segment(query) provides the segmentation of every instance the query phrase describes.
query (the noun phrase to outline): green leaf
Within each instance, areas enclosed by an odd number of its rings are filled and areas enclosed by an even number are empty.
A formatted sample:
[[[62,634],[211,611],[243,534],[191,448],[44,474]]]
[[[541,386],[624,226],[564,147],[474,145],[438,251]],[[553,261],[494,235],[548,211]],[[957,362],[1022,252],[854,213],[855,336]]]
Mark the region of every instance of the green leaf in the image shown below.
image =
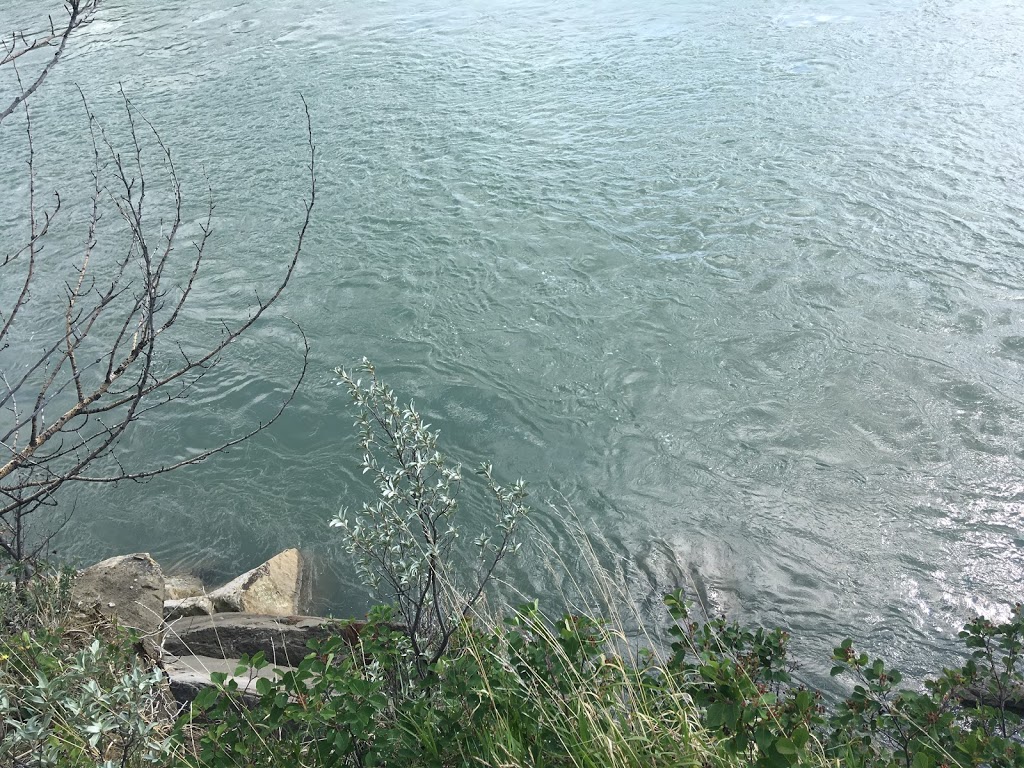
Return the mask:
[[[261,696],[265,696],[274,688],[271,680],[261,677],[256,680],[256,691]]]
[[[721,702],[715,702],[707,708],[706,723],[707,727],[714,729],[720,728],[725,722],[727,714],[727,708],[725,703]]]
[[[786,755],[796,755],[797,749],[793,742],[784,737],[780,737],[775,743],[776,750],[781,754]]]
[[[217,697],[217,692],[214,688],[208,687],[200,691],[193,703],[194,708],[200,711],[206,711],[213,705]]]
[[[343,754],[348,752],[351,743],[351,739],[348,733],[342,729],[335,732],[334,743],[337,749]]]

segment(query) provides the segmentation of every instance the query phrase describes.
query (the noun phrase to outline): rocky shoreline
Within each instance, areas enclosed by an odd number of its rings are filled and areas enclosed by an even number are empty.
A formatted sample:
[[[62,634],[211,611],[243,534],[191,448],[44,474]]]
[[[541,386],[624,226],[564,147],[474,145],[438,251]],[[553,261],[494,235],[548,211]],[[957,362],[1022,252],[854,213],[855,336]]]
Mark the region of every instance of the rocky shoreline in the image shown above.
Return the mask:
[[[253,569],[212,590],[191,575],[166,576],[158,563],[146,552],[110,558],[78,572],[72,588],[73,624],[84,630],[111,624],[136,631],[140,639],[139,651],[165,672],[172,697],[184,707],[205,688],[212,686],[212,673],[222,673],[235,679],[243,698],[254,695],[258,677],[274,677],[274,670],[291,670],[308,654],[307,642],[338,634],[356,643],[362,623],[308,615],[303,612],[309,603],[310,585],[299,549],[285,550]],[[981,703],[1024,715],[1024,689],[1004,690],[996,702],[991,691],[962,687],[953,694],[966,704]],[[245,676],[234,676],[243,656],[251,657],[261,652],[269,664],[259,670],[250,669]]]
[[[112,557],[78,572],[71,592],[74,623],[84,628],[100,623],[112,623],[139,633],[141,651],[166,673],[172,695],[180,704],[187,704],[204,688],[212,685],[210,675],[216,671],[232,676],[242,656],[262,652],[270,665],[259,672],[271,676],[274,668],[287,670],[308,654],[307,642],[341,631],[337,620],[304,615],[311,589],[300,551],[290,548],[223,585],[212,589],[192,575],[167,576],[148,552]],[[241,691],[255,690],[256,673],[237,679]]]

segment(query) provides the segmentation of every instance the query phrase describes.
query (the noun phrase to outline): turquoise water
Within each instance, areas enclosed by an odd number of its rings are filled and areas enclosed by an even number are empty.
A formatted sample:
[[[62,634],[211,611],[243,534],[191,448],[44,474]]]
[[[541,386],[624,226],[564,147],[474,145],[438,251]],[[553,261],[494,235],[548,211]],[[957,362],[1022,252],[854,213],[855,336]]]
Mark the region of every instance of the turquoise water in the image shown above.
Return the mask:
[[[822,676],[829,647],[846,634],[913,670],[943,658],[960,623],[978,610],[997,618],[1024,595],[1024,316],[1024,100],[1024,8],[1013,2],[604,2],[230,2],[109,0],[37,100],[41,175],[54,186],[71,184],[89,159],[76,83],[116,140],[124,136],[118,81],[173,149],[188,200],[186,235],[196,234],[209,181],[216,203],[214,241],[189,326],[193,343],[245,309],[255,286],[270,284],[294,246],[305,188],[301,93],[309,101],[318,151],[318,197],[313,228],[296,276],[271,320],[233,349],[190,401],[139,424],[121,454],[142,466],[170,459],[269,416],[298,371],[300,340],[288,317],[312,340],[311,372],[287,416],[259,439],[212,462],[148,484],[83,489],[60,547],[82,560],[147,549],[169,568],[195,568],[215,581],[254,565],[281,548],[299,544],[315,557],[320,608],[352,613],[367,606],[329,520],[341,505],[366,499],[345,399],[330,371],[366,356],[441,429],[449,452],[470,464],[488,457],[504,479],[526,478],[534,492],[537,527],[574,574],[584,570],[565,522],[569,505],[653,621],[661,593],[681,583],[736,618],[793,628],[808,678]],[[566,585],[551,555],[535,552],[508,572],[515,587],[553,602]],[[82,199],[71,188],[57,243],[81,243]],[[24,188],[0,191],[4,250],[22,209]],[[0,160],[9,178],[18,178],[22,139],[4,124]],[[469,527],[487,516],[467,507]]]

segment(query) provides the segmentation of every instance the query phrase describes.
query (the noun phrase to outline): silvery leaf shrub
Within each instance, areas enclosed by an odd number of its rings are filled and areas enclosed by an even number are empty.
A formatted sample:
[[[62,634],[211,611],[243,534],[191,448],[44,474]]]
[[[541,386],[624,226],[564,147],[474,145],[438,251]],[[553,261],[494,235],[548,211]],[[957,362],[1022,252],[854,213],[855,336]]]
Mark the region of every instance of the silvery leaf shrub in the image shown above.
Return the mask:
[[[438,436],[411,403],[401,406],[395,393],[377,376],[374,366],[364,358],[353,374],[340,368],[335,371],[347,389],[358,412],[359,444],[363,454],[360,466],[364,474],[369,474],[377,490],[377,499],[352,513],[344,508],[330,524],[343,532],[364,583],[395,602],[397,614],[411,642],[415,666],[420,674],[441,658],[455,630],[480,599],[497,566],[508,555],[518,552],[517,527],[529,510],[523,502],[528,493],[521,479],[507,488],[497,483],[489,463],[476,470],[486,485],[495,508],[494,526],[474,539],[479,556],[475,578],[464,586],[452,566],[453,549],[460,534],[455,521],[463,478],[461,465],[449,463],[438,449]],[[366,383],[355,376],[366,375]]]
[[[74,652],[60,635],[44,632],[26,633],[0,641],[0,765],[25,765],[33,768],[134,767],[171,765],[175,748],[166,734],[167,724],[161,724],[164,678],[160,669],[146,667],[135,654],[130,638],[112,642],[96,639]]]

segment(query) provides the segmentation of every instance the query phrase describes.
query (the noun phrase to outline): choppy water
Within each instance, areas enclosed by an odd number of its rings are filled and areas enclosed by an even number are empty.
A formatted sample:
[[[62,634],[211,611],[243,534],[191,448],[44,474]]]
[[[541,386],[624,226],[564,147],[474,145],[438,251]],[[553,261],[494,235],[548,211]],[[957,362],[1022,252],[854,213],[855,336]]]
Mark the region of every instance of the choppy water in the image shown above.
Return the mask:
[[[250,298],[253,279],[270,279],[293,246],[304,188],[300,92],[310,103],[319,153],[319,195],[312,238],[279,312],[299,322],[313,343],[312,373],[293,408],[271,434],[207,465],[149,485],[83,491],[64,550],[83,558],[148,549],[165,563],[226,577],[296,543],[317,554],[323,600],[340,612],[365,607],[328,520],[342,503],[363,498],[346,401],[329,371],[366,355],[441,428],[451,453],[471,463],[488,456],[507,480],[523,474],[535,490],[540,528],[574,569],[576,545],[544,500],[571,504],[607,559],[623,557],[632,593],[654,614],[659,594],[682,581],[737,618],[792,627],[811,678],[823,673],[830,644],[848,634],[913,670],[943,658],[959,624],[978,610],[997,616],[1024,594],[1024,137],[1024,7],[1000,0],[867,2],[440,2],[110,0],[39,99],[41,157],[56,183],[85,151],[75,82],[115,133],[119,80],[173,148],[198,222],[207,173],[217,202],[217,234],[197,308],[211,324]],[[267,416],[297,366],[297,334],[279,318],[237,347],[188,407],[143,424],[127,447],[133,460],[156,461]],[[522,589],[551,599],[564,584],[526,561],[510,577]],[[14,188],[3,194],[5,242],[17,218]],[[3,168],[19,168],[14,133],[4,130]]]

